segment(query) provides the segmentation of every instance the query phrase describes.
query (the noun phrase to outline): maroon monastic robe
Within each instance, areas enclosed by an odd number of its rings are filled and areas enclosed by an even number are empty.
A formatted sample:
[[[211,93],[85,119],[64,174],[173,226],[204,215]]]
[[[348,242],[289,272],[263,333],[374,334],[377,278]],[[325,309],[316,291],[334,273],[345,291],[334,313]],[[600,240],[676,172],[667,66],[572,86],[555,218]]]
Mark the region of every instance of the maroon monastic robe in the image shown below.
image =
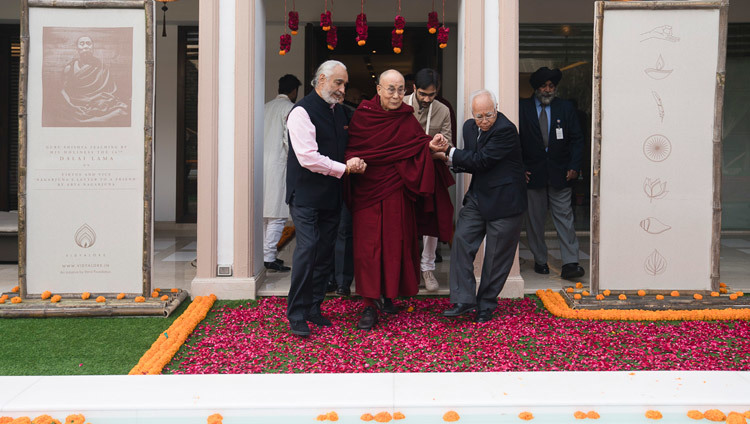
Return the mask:
[[[362,101],[349,124],[349,140],[345,158],[359,157],[368,164],[364,174],[351,175],[346,186],[346,198],[352,213],[354,254],[354,268],[357,293],[368,298],[411,296],[418,292],[419,274],[419,259],[417,241],[417,215],[420,222],[430,222],[429,215],[445,209],[450,212],[450,229],[433,229],[444,238],[452,229],[452,210],[444,176],[438,176],[428,146],[430,140],[414,116],[412,107],[405,104],[395,111],[383,111],[377,94],[373,99]],[[415,208],[417,198],[423,198],[420,209]],[[437,218],[436,224],[447,220]],[[436,189],[441,195],[435,197]]]

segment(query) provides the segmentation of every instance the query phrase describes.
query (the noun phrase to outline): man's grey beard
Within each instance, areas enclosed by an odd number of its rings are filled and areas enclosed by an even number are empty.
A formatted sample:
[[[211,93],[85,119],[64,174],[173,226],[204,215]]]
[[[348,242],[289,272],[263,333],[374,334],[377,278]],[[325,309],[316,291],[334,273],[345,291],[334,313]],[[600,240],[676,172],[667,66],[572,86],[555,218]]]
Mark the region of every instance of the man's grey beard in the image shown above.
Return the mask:
[[[321,96],[325,102],[326,101],[329,104],[336,104],[340,102],[331,94],[334,92],[329,92],[324,90],[322,91],[321,92]]]
[[[557,90],[555,89],[552,93],[546,94],[541,91],[542,90],[537,89],[535,93],[536,97],[539,101],[540,103],[544,105],[548,105],[553,101],[557,94]]]

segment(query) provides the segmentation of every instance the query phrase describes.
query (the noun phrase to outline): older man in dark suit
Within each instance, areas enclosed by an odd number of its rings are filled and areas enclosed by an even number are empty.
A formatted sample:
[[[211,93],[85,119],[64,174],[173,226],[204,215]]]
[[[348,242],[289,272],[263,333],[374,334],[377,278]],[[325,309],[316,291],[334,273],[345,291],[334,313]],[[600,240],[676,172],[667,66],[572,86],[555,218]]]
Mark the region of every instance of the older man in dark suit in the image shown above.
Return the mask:
[[[471,95],[472,119],[467,120],[463,126],[464,150],[446,146],[447,158],[456,172],[472,173],[472,179],[457,221],[453,245],[451,250],[450,285],[450,297],[453,307],[443,312],[445,317],[455,317],[476,310],[475,322],[489,322],[497,305],[497,298],[505,283],[512,266],[520,236],[523,213],[527,205],[525,180],[519,137],[515,125],[497,110],[497,102],[493,94],[486,90],[479,90]],[[477,291],[473,268],[474,257],[486,235],[485,254],[480,284]]]
[[[531,75],[530,82],[535,92],[531,98],[521,100],[520,105],[519,131],[528,181],[528,206],[527,233],[530,249],[534,257],[534,271],[541,274],[549,274],[547,247],[543,236],[548,207],[550,208],[559,239],[562,263],[561,278],[572,279],[584,275],[584,270],[579,264],[579,245],[575,232],[571,198],[572,194],[571,181],[577,179],[581,166],[583,138],[575,108],[570,102],[556,97],[558,84],[562,77],[561,70],[542,67]]]

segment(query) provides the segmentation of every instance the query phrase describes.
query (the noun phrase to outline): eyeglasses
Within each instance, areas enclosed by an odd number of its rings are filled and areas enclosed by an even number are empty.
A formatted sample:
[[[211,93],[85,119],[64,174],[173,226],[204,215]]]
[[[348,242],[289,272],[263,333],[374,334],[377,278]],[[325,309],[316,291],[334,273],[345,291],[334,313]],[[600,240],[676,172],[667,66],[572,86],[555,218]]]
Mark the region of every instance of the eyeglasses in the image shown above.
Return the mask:
[[[399,87],[398,89],[392,86],[385,88],[386,93],[388,93],[388,95],[392,96],[396,93],[400,94],[398,95],[402,95],[405,93],[405,89],[403,87]]]
[[[496,112],[490,112],[485,114],[473,115],[475,121],[480,122],[486,119],[488,121],[492,119],[496,116]]]

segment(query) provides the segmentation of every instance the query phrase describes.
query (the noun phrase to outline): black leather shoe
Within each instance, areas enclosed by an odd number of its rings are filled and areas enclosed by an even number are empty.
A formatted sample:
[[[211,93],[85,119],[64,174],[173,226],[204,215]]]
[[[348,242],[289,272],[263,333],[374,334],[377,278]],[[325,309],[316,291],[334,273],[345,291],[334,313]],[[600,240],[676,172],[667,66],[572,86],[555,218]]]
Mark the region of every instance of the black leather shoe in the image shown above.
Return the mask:
[[[450,309],[445,310],[442,315],[446,317],[457,317],[464,314],[476,310],[476,304],[471,304],[457,303]]]
[[[386,298],[382,300],[375,300],[375,304],[378,310],[388,314],[398,314],[401,309],[393,304],[391,299]]]
[[[320,314],[312,314],[312,315],[307,316],[306,321],[311,322],[316,325],[319,326],[328,327],[332,326],[332,322],[326,317]]]
[[[572,279],[580,277],[584,275],[585,273],[584,269],[576,263],[570,263],[562,266],[561,274],[561,278],[566,279]]]
[[[281,272],[285,272],[290,271],[291,268],[287,266],[281,265],[275,262],[264,262],[264,267],[267,269],[274,271]]]
[[[490,309],[484,309],[486,310],[477,311],[476,317],[475,318],[475,322],[479,323],[483,323],[491,321],[493,317],[492,315],[494,310]]]
[[[279,265],[283,265],[282,266],[284,265],[284,261],[282,259],[278,259],[278,258],[274,260],[274,264],[275,263]]]
[[[549,274],[549,268],[547,264],[546,263],[541,265],[536,263],[534,265],[534,270],[536,273],[543,274]]]
[[[335,293],[340,296],[347,297],[351,295],[351,290],[349,287],[343,286],[339,286],[338,288],[337,286]]]
[[[311,333],[310,329],[306,321],[290,321],[290,329],[292,334],[303,337],[308,337]]]
[[[336,291],[337,287],[337,285],[335,281],[328,281],[326,285],[326,293],[330,293]]]
[[[377,312],[374,307],[370,306],[365,307],[359,320],[357,326],[358,329],[365,330],[370,330],[376,325],[378,321],[378,317]]]

